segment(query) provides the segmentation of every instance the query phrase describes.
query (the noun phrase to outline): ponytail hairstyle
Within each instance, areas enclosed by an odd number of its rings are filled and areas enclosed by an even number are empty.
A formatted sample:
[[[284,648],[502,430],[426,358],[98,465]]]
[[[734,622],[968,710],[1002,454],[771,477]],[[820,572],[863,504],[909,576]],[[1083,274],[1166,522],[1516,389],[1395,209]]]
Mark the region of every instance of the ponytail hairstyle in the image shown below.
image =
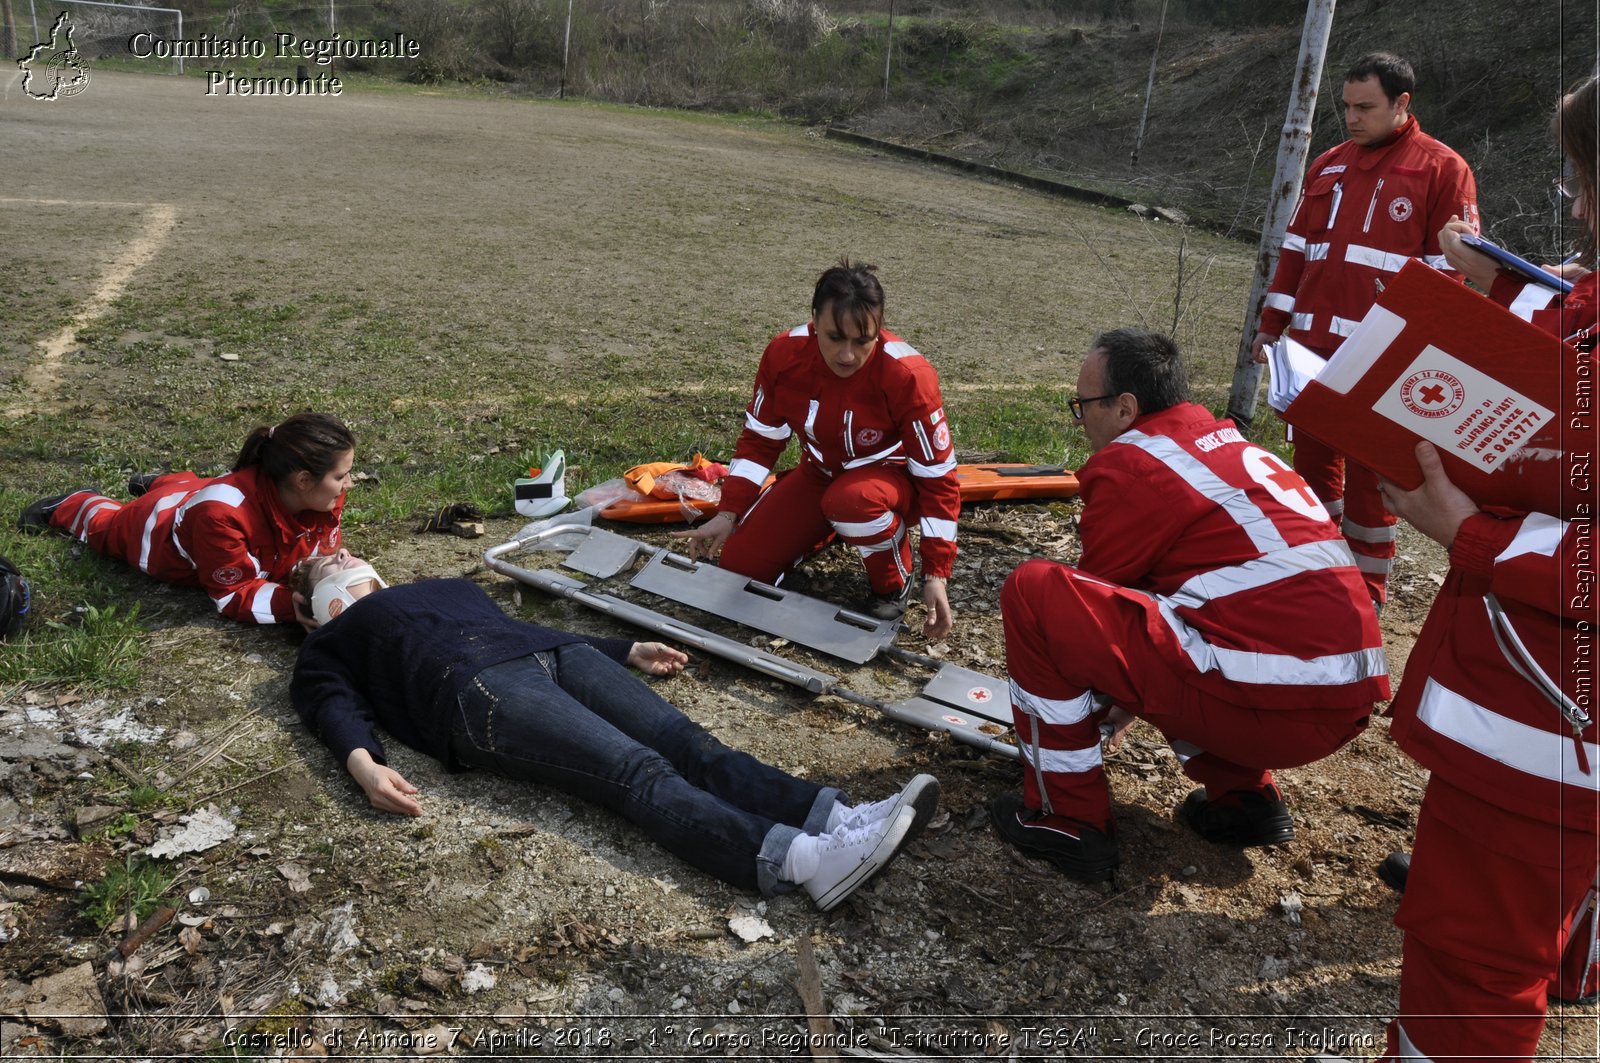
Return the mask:
[[[276,484],[283,485],[297,472],[304,471],[319,480],[335,467],[341,457],[355,447],[354,436],[341,420],[331,415],[307,411],[292,416],[275,426],[257,426],[244,442],[234,467],[234,472],[256,465]]]
[[[1600,219],[1596,213],[1600,206],[1600,135],[1600,107],[1596,104],[1600,93],[1600,76],[1591,76],[1562,98],[1551,126],[1585,207],[1586,231],[1578,234],[1583,263],[1592,269],[1596,266],[1597,229]]]

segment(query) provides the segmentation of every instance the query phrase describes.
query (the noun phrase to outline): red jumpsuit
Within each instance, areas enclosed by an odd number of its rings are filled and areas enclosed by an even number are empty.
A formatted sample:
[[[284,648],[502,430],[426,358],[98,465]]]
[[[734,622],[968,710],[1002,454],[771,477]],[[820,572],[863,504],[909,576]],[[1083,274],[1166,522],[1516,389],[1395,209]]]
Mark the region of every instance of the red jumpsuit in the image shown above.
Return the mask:
[[[1276,337],[1287,333],[1326,359],[1354,329],[1386,283],[1411,257],[1420,257],[1440,270],[1449,270],[1436,234],[1454,214],[1477,226],[1476,183],[1465,161],[1451,149],[1423,133],[1413,117],[1385,145],[1368,148],[1346,141],[1318,157],[1309,168],[1304,191],[1284,237],[1279,263],[1262,312],[1260,332]],[[1296,432],[1294,467],[1312,486],[1341,527],[1375,601],[1386,601],[1386,583],[1395,553],[1395,518],[1383,508],[1373,473],[1353,463],[1347,470],[1342,456],[1318,440]]]
[[[721,567],[771,583],[833,533],[858,548],[875,593],[892,595],[905,586],[913,569],[907,524],[917,522],[924,576],[949,577],[955,556],[960,497],[953,443],[934,368],[915,349],[885,329],[866,364],[846,379],[828,369],[808,323],[773,339],[763,354],[745,421],[719,507],[741,519],[722,550]],[[800,466],[762,494],[760,488],[793,436],[802,444]]]
[[[1378,625],[1359,573],[1324,508],[1295,471],[1198,405],[1186,403],[1141,418],[1079,468],[1082,554],[1078,568],[1039,559],[1023,564],[1009,577],[1001,598],[1016,727],[1024,748],[1024,805],[1105,831],[1110,823],[1109,793],[1102,766],[1098,726],[1113,703],[1157,726],[1173,745],[1187,774],[1216,797],[1229,790],[1257,789],[1273,782],[1269,768],[1303,765],[1332,753],[1361,732],[1374,703],[1390,694]]]
[[[96,553],[121,560],[164,582],[204,588],[222,615],[246,623],[266,624],[295,621],[291,587],[285,583],[296,563],[312,555],[332,553],[339,548],[342,497],[331,512],[285,513],[275,484],[254,466],[215,478],[203,478],[187,471],[160,477],[146,494],[126,504],[87,491],[74,495],[53,511],[49,523],[86,543]]]
[[[1593,718],[1600,602],[1595,583],[1596,451],[1600,444],[1593,401],[1594,361],[1587,353],[1565,378],[1573,383],[1566,411],[1569,482],[1545,513],[1483,512],[1463,522],[1450,549],[1451,567],[1408,662],[1404,682],[1393,707],[1393,737],[1432,774],[1419,815],[1407,889],[1394,921],[1405,932],[1399,1015],[1389,1028],[1389,1058],[1529,1058],[1538,1048],[1549,988],[1571,1000],[1595,991],[1594,885],[1600,862],[1600,746]],[[1593,344],[1598,274],[1589,273],[1563,303],[1549,290],[1500,275],[1490,293],[1526,318],[1582,348]],[[1563,712],[1563,701],[1574,703],[1583,713]],[[1556,357],[1555,351],[1533,351],[1529,357]]]

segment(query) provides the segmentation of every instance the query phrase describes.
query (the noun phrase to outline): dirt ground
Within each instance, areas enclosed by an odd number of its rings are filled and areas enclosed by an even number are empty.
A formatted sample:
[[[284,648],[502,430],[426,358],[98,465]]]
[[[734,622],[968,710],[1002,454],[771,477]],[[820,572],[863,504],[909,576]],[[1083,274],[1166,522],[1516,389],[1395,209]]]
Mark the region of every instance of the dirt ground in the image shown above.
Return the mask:
[[[154,587],[144,598],[162,615],[157,648],[209,643],[209,667],[149,677],[161,697],[59,705],[32,692],[3,706],[4,754],[5,988],[14,1001],[45,974],[88,961],[116,1020],[90,1037],[64,1038],[49,1019],[7,1022],[4,1049],[21,1056],[71,1047],[137,1056],[237,1042],[269,1057],[285,1041],[248,1040],[248,1032],[310,1039],[339,1056],[413,1055],[430,1035],[457,1054],[770,1058],[792,1054],[802,1030],[797,943],[809,935],[839,1050],[948,1057],[1294,1058],[1328,1047],[1356,1059],[1375,1056],[1396,992],[1399,959],[1393,896],[1373,872],[1384,853],[1405,847],[1425,776],[1389,743],[1383,720],[1334,758],[1281,775],[1300,833],[1290,846],[1241,852],[1205,844],[1173,821],[1172,809],[1190,787],[1157,734],[1141,726],[1109,761],[1123,862],[1114,884],[1087,888],[1012,853],[992,835],[983,806],[1017,782],[1017,767],[831,697],[813,698],[720,661],[702,660],[658,689],[725,740],[796,773],[877,798],[920,770],[941,778],[943,811],[893,868],[828,916],[793,896],[761,901],[689,869],[608,814],[561,795],[476,775],[448,775],[433,761],[391,744],[393,763],[422,789],[427,816],[407,822],[367,810],[357,789],[287,710],[286,679],[295,648],[290,637],[255,637],[199,616],[179,592]],[[141,761],[153,782],[235,822],[240,833],[214,850],[181,858],[178,893],[204,885],[210,896],[181,904],[181,916],[125,963],[115,957],[116,934],[94,934],[57,886],[151,840],[151,829],[109,843],[74,840],[71,830],[109,765],[93,743],[127,712],[147,731]],[[975,669],[1003,675],[996,597],[1005,574],[1027,555],[1071,557],[1073,505],[969,506],[954,587],[959,633],[932,652]],[[396,530],[368,548],[391,578],[470,573],[507,606],[543,621],[623,634],[604,620],[484,570],[478,551],[515,533],[518,523],[499,520],[479,543]],[[1384,626],[1397,672],[1444,568],[1439,551],[1406,537]],[[1594,1008],[1555,1010],[1543,1046],[1550,1059],[1594,1056]],[[813,660],[855,689],[880,695],[915,692],[914,671]],[[836,550],[818,559],[815,592],[846,598],[862,590],[848,558]],[[752,915],[764,937],[745,944],[730,925]],[[207,782],[209,756],[233,768]]]
[[[759,902],[686,867],[607,814],[556,794],[442,770],[422,756],[391,747],[393,763],[422,788],[428,814],[418,822],[377,815],[287,706],[293,638],[219,623],[193,595],[107,569],[106,582],[140,606],[149,631],[144,678],[134,693],[98,699],[40,685],[0,692],[0,1049],[9,1057],[297,1056],[780,1057],[799,1051],[803,941],[812,940],[832,1048],[902,1057],[1298,1058],[1323,1047],[1371,1059],[1396,1000],[1399,959],[1393,896],[1372,873],[1384,853],[1405,847],[1424,776],[1388,743],[1384,721],[1327,762],[1282,774],[1300,832],[1292,846],[1244,853],[1205,845],[1172,821],[1188,785],[1153,732],[1139,730],[1109,762],[1124,864],[1110,887],[1085,888],[1007,851],[988,828],[984,804],[1017,783],[1017,769],[833,698],[814,698],[719,662],[700,662],[660,690],[724,739],[786,769],[875,799],[925,770],[945,787],[940,818],[881,879],[826,917],[794,897]],[[800,320],[802,292],[820,263],[864,243],[895,278],[894,304],[959,396],[1062,380],[1096,328],[1172,324],[1173,292],[1131,266],[1197,252],[1207,266],[1176,313],[1190,348],[1230,360],[1249,249],[1149,226],[839,147],[801,130],[684,121],[666,116],[371,94],[342,101],[203,101],[198,81],[98,74],[86,94],[48,110],[0,89],[7,141],[29,165],[5,185],[0,222],[16,234],[7,323],[30,342],[0,340],[7,418],[0,425],[5,463],[41,494],[84,468],[148,467],[175,437],[236,438],[235,419],[336,394],[364,417],[362,462],[392,480],[437,449],[507,443],[520,419],[633,372],[683,402],[690,418],[747,386],[744,367],[774,328]],[[1001,580],[1025,556],[1074,557],[1071,504],[969,508],[952,593],[960,627],[939,654],[997,676],[1004,657],[995,605]],[[176,859],[178,916],[126,958],[78,912],[74,890],[204,808],[236,827],[221,845]],[[480,553],[521,524],[499,519],[480,542],[417,534],[394,518],[352,528],[352,542],[394,581],[467,573],[529,618],[605,632],[617,629],[486,571]],[[109,260],[142,230],[149,203],[175,203],[176,227],[108,312],[142,311],[140,330],[67,350],[55,384],[31,376],[35,345],[92,299]],[[1405,536],[1384,626],[1397,675],[1445,566],[1437,550]],[[279,345],[279,333],[174,334],[162,330],[215,304],[219,329],[291,302],[312,318],[323,361]],[[1594,1007],[1554,1011],[1542,1049],[1550,1059],[1596,1055]],[[125,835],[103,830],[143,783],[174,797]],[[841,673],[852,690],[912,693],[902,673],[873,665]],[[408,335],[430,354],[392,365],[356,339]],[[818,592],[859,593],[847,564],[826,558]],[[65,410],[84,432],[40,443],[48,409]],[[432,402],[446,427],[419,439],[404,411]],[[729,925],[751,916],[771,932],[747,943]],[[711,302],[728,312],[710,328],[697,309]]]

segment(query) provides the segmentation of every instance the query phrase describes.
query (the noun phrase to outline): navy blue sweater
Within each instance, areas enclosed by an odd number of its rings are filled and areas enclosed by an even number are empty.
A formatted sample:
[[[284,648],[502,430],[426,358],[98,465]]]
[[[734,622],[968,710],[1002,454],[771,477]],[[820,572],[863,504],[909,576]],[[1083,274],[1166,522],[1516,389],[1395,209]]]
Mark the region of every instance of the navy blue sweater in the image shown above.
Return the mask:
[[[575,642],[585,642],[624,664],[634,642],[628,640],[582,636],[512,619],[477,585],[465,579],[437,579],[380,590],[358,600],[334,620],[311,633],[302,646],[291,681],[291,700],[302,719],[345,764],[351,751],[363,747],[380,763],[387,763],[374,725],[380,725],[403,743],[449,764],[450,723],[461,692],[478,672],[510,660]]]

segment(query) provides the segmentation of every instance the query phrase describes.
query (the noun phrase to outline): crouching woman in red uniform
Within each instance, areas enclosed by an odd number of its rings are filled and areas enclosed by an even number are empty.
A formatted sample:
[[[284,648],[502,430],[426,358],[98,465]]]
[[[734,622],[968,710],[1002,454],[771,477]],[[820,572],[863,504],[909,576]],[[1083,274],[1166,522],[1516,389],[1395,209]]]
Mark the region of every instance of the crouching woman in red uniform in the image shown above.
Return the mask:
[[[814,290],[811,321],[773,339],[764,352],[718,512],[707,524],[678,536],[688,539],[691,555],[721,556],[722,568],[773,583],[832,533],[858,549],[874,592],[865,609],[882,620],[900,617],[910,593],[913,562],[908,532],[914,524],[920,533],[926,637],[937,640],[949,633],[953,620],[945,586],[955,557],[960,498],[953,444],[935,370],[919,352],[883,327],[884,293],[872,266],[843,262],[823,273]],[[801,443],[800,465],[763,493],[761,487],[793,437]]]
[[[331,415],[309,412],[294,415],[276,426],[258,426],[244,442],[232,473],[208,479],[187,471],[133,479],[128,487],[140,497],[120,504],[91,487],[36,501],[24,509],[17,526],[35,534],[51,530],[79,539],[100,555],[121,560],[164,582],[204,588],[222,615],[246,623],[268,624],[297,621],[314,627],[297,609],[289,578],[296,564],[313,555],[333,553],[340,547],[340,516],[353,465],[354,439],[347,426]]]
[[[1593,577],[1597,508],[1595,457],[1600,437],[1584,385],[1593,379],[1596,273],[1583,275],[1564,299],[1547,288],[1518,281],[1458,242],[1468,227],[1452,221],[1441,234],[1442,247],[1457,269],[1507,307],[1576,347],[1577,359],[1554,343],[1528,357],[1563,357],[1566,483],[1534,513],[1485,510],[1452,484],[1429,443],[1417,446],[1425,483],[1415,492],[1380,483],[1387,508],[1450,550],[1451,567],[1406,666],[1390,732],[1404,750],[1432,772],[1417,823],[1415,847],[1396,923],[1404,932],[1399,1015],[1390,1028],[1387,1059],[1530,1059],[1538,1049],[1549,994],[1576,1001],[1595,991],[1594,885],[1600,862],[1600,755],[1593,697],[1600,603]],[[1556,131],[1574,174],[1567,180],[1574,218],[1586,224],[1591,266],[1596,227],[1600,82],[1591,79],[1561,101]]]

